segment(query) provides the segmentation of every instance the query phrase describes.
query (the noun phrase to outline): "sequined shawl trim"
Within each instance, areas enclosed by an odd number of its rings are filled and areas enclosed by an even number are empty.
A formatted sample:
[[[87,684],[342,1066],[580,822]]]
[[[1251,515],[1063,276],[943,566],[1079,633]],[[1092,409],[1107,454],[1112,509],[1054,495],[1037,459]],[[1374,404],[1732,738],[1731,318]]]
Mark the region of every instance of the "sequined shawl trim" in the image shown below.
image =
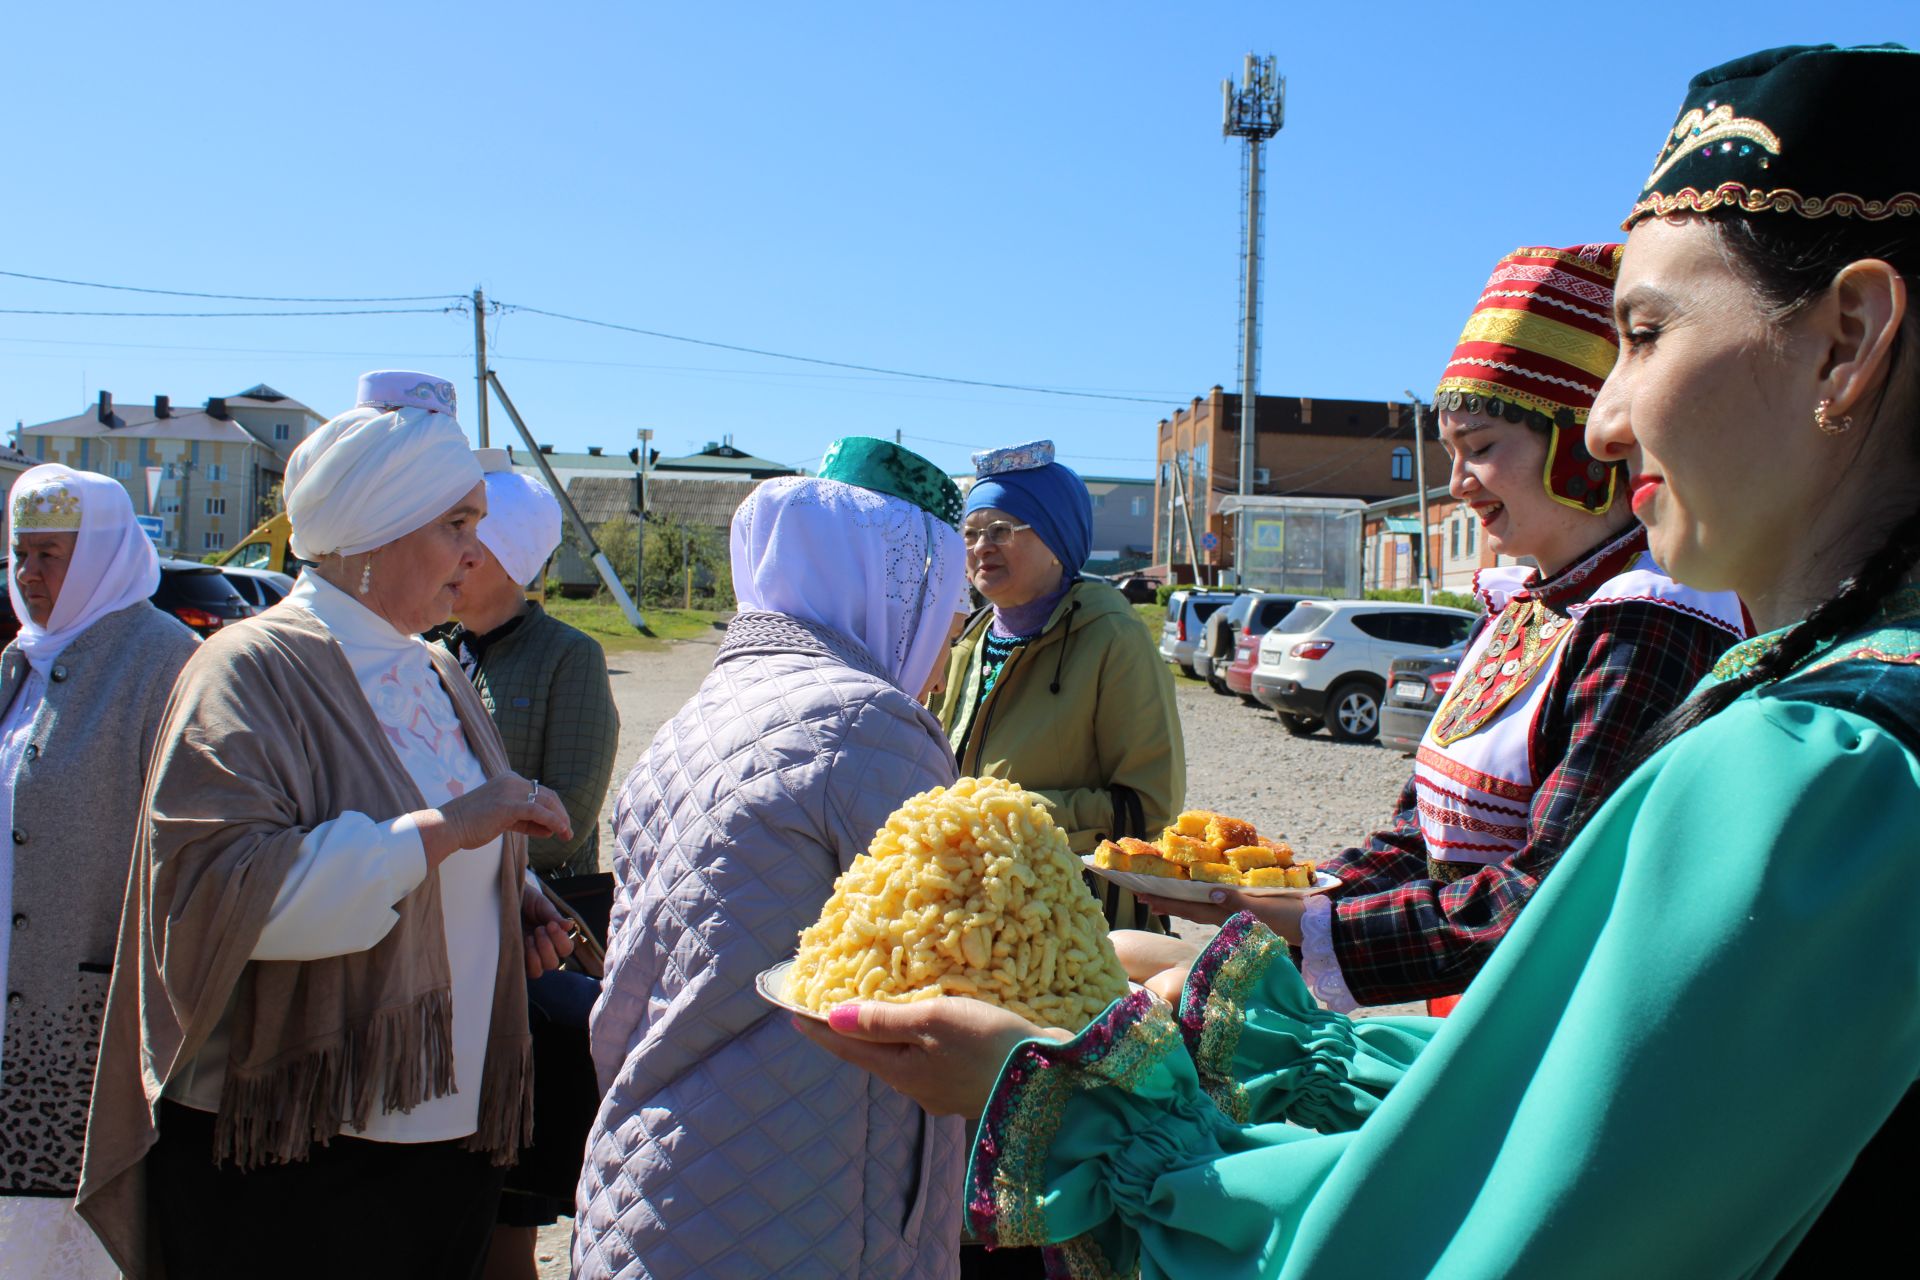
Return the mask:
[[[1179,1025],[1204,1089],[1226,1115],[1237,1123],[1247,1122],[1249,1106],[1243,1086],[1234,1078],[1233,1063],[1245,1026],[1246,1001],[1280,953],[1280,940],[1250,913],[1242,912],[1227,921],[1190,970],[1180,1004]]]
[[[1170,1007],[1142,989],[1119,1000],[1070,1042],[1026,1041],[1010,1053],[980,1124],[968,1177],[967,1215],[973,1235],[992,1247],[1048,1245],[1044,1206],[1046,1155],[1058,1131],[1067,1102],[1077,1091],[1103,1086],[1131,1089],[1160,1060],[1179,1047],[1180,1037]],[[1093,1240],[1084,1236],[1046,1248],[1048,1276],[1086,1278],[1117,1274]]]

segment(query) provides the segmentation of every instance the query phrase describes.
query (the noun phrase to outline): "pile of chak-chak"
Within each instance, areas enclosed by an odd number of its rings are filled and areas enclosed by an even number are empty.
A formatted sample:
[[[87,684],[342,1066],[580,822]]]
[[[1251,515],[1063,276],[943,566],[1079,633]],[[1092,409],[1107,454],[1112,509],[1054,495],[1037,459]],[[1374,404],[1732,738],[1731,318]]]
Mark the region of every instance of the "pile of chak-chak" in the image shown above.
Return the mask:
[[[962,777],[953,786],[918,794],[893,813],[864,853],[839,878],[818,922],[804,931],[786,990],[789,1001],[823,1013],[848,1000],[916,1001],[943,995],[963,995],[994,1003],[1043,1026],[1079,1031],[1127,989],[1127,978],[1108,939],[1105,918],[1081,879],[1081,868],[1043,803],[1010,781]]]

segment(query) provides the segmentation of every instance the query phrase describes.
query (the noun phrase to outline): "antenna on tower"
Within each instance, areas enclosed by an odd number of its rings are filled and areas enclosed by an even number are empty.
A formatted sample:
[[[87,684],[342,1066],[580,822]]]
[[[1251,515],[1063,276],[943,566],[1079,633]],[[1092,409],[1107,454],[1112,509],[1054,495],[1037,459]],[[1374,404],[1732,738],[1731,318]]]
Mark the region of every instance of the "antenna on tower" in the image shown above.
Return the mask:
[[[1263,244],[1263,214],[1264,143],[1278,133],[1284,124],[1285,79],[1277,74],[1274,56],[1261,57],[1250,53],[1245,57],[1241,82],[1223,81],[1223,136],[1242,138],[1242,267],[1239,320],[1241,378],[1240,397],[1240,448],[1238,494],[1251,495],[1256,471],[1256,415],[1258,388],[1260,316],[1260,261]],[[1249,511],[1240,509],[1234,546],[1235,578],[1243,583]]]

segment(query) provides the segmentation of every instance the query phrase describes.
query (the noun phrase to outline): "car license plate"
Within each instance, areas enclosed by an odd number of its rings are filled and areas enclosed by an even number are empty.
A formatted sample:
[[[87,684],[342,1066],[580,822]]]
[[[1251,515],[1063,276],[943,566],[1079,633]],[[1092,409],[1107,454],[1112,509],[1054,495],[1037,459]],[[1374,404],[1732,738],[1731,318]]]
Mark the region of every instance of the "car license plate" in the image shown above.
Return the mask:
[[[1427,686],[1423,681],[1407,680],[1399,680],[1394,687],[1394,696],[1410,701],[1420,701],[1426,696]]]

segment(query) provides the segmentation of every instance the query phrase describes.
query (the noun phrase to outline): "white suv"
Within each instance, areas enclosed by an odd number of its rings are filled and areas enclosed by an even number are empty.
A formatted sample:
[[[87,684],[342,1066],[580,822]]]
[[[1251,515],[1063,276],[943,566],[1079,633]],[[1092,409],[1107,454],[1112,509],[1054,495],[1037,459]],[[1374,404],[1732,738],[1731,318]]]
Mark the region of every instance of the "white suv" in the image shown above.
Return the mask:
[[[1480,615],[1449,607],[1367,601],[1304,601],[1261,638],[1259,660],[1252,677],[1253,696],[1276,711],[1289,732],[1304,737],[1325,723],[1333,737],[1348,741],[1369,741],[1377,734],[1389,663],[1397,656],[1445,648],[1465,639]]]

